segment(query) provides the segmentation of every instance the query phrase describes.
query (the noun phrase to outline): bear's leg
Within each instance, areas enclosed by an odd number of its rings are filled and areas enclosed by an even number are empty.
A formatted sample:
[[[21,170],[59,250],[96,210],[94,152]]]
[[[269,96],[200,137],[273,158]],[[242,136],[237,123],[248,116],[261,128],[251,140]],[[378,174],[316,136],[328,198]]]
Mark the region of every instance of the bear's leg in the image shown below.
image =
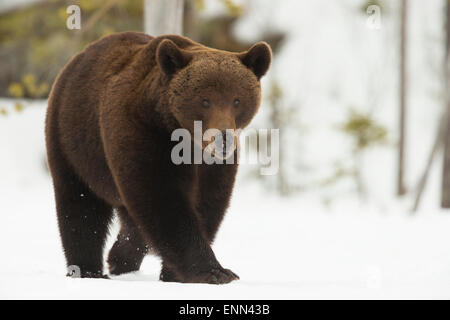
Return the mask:
[[[167,265],[163,263],[162,266],[159,279],[161,280],[159,281],[170,282],[181,282],[179,278],[175,275],[177,274],[171,270]]]
[[[103,249],[113,211],[109,205],[95,195],[65,163],[60,157],[54,157],[50,163],[50,167],[54,178],[54,187],[59,229],[69,272],[68,276],[88,278],[108,278],[103,273]]]
[[[148,251],[148,246],[141,235],[140,232],[134,222],[129,215],[125,207],[118,208],[118,214],[121,225],[119,234],[116,241],[111,249],[107,260],[108,262],[110,273],[116,275],[136,271],[138,271],[144,258]]]
[[[165,265],[169,266],[171,271],[175,272],[181,282],[190,283],[206,283],[217,284],[228,283],[237,279],[236,275],[229,270],[223,268],[217,260],[209,243],[204,237],[193,200],[195,185],[195,166],[177,166],[170,159],[172,144],[169,136],[161,135],[159,129],[152,130],[124,120],[128,116],[119,108],[116,113],[106,114],[102,121],[106,124],[102,132],[104,147],[114,179],[122,199],[131,217],[142,230],[142,235],[161,257]],[[121,122],[117,120],[119,116],[124,117]]]
[[[230,200],[235,178],[237,171],[237,160],[232,164],[214,164],[210,165],[204,164],[200,165],[199,170],[199,191],[200,197],[197,205],[197,209],[201,218],[203,231],[207,240],[212,243],[223,219]],[[212,189],[211,186],[218,186]]]

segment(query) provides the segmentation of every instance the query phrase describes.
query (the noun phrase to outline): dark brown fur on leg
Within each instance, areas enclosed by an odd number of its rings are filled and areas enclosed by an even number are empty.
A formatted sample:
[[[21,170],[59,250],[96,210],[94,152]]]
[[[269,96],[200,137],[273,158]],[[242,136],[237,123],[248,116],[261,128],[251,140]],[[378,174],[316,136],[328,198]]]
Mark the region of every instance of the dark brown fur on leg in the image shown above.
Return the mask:
[[[203,229],[206,237],[210,244],[213,242],[216,234],[222,221],[229,204],[231,194],[234,184],[238,166],[236,163],[236,153],[235,156],[235,163],[226,165],[216,164],[209,165],[203,164],[198,167],[199,173],[199,197],[197,207],[199,213],[202,220]]]
[[[118,209],[118,215],[121,227],[116,241],[110,251],[107,260],[110,273],[114,275],[118,275],[130,272],[138,271],[144,258],[148,251],[148,246],[141,235],[139,229],[132,220],[124,206]]]
[[[53,158],[51,169],[59,171],[58,178],[54,182],[55,196],[57,211],[58,223],[61,235],[63,247],[69,269],[79,268],[80,276],[84,278],[108,278],[103,273],[103,250],[108,231],[108,226],[112,216],[112,208],[102,200],[92,193],[89,189],[72,171],[67,165],[62,157],[57,156]],[[77,272],[68,276],[78,276]]]
[[[203,164],[195,167],[198,171],[199,181],[199,186],[197,210],[200,220],[202,231],[206,239],[211,245],[222,221],[229,203],[232,188],[234,183],[234,179],[237,169],[237,164],[223,165],[209,165]],[[167,282],[178,282],[180,281],[175,272],[171,270],[168,266],[163,263],[160,275],[160,280]],[[240,278],[239,277],[233,273],[236,278]],[[212,185],[216,187],[211,188]]]
[[[167,282],[181,282],[175,273],[176,272],[171,271],[163,262],[162,266],[159,279],[162,281]]]

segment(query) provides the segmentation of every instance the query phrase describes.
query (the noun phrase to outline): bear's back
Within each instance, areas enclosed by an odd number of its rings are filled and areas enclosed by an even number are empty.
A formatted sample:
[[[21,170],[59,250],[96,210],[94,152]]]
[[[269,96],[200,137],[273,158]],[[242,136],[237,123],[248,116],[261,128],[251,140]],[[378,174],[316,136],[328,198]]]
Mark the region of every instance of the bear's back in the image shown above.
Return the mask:
[[[111,201],[117,200],[118,196],[111,174],[107,165],[101,140],[99,124],[99,106],[105,99],[105,94],[109,79],[118,74],[132,62],[138,52],[154,38],[143,33],[131,32],[126,32],[105,37],[91,44],[73,58],[64,68],[56,80],[51,92],[47,114],[47,135],[51,136],[52,144],[57,143],[57,152],[61,152],[69,164],[88,185],[101,184],[95,188],[101,197],[106,198]]]

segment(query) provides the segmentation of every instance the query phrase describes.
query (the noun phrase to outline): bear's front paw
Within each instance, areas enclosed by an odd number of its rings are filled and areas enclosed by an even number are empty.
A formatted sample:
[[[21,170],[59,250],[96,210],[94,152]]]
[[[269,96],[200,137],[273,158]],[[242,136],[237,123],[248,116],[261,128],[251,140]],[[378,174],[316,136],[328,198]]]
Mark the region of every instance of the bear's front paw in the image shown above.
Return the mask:
[[[160,281],[167,282],[180,282],[177,278],[175,274],[175,273],[165,266],[163,266],[159,277]]]
[[[120,262],[114,259],[109,259],[111,260],[108,260],[109,273],[112,275],[119,275],[127,273],[134,272],[139,270],[139,266],[138,266],[134,263],[127,263],[126,261],[122,261]]]
[[[228,269],[218,268],[213,268],[209,270],[209,271],[198,274],[194,277],[193,281],[186,281],[189,282],[203,283],[214,284],[225,284],[235,280],[239,280],[239,276],[235,274],[235,273]]]

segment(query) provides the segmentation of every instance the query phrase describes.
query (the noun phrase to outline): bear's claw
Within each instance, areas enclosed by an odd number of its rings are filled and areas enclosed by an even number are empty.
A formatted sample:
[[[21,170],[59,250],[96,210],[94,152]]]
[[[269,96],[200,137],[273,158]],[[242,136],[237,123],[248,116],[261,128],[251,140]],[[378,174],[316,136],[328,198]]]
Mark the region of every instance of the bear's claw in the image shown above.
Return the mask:
[[[206,274],[205,281],[199,281],[211,284],[225,284],[235,280],[239,280],[239,276],[235,274],[235,273],[228,269],[218,269],[216,268],[211,270]]]

